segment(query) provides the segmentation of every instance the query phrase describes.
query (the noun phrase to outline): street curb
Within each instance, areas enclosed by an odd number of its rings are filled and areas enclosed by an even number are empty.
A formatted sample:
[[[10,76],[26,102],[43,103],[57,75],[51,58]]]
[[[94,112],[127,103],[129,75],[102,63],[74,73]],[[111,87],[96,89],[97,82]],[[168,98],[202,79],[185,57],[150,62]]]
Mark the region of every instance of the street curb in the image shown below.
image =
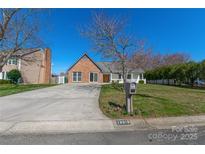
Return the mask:
[[[142,120],[137,120],[137,122],[131,123],[131,125],[124,126],[120,126],[116,125],[116,121],[114,120],[89,120],[87,121],[45,121],[25,122],[0,122],[0,136],[8,135],[27,134],[54,134],[71,133],[69,134],[76,133],[87,133],[108,132],[114,132],[127,131],[144,130],[149,129]],[[134,123],[134,128],[133,126]]]
[[[116,131],[134,131],[141,130],[166,129],[171,129],[174,127],[193,126],[198,127],[205,126],[205,115],[201,115],[197,116],[189,116],[171,117],[154,118],[150,118],[132,119],[127,119],[125,120],[129,121],[130,125],[122,125],[120,126],[115,123],[117,122],[113,122],[114,126]],[[115,121],[114,119],[113,121]]]
[[[23,134],[37,134],[64,133],[71,133],[96,132],[100,132],[113,131],[114,129],[113,124],[111,120],[84,120],[80,121],[47,121],[19,122],[0,122],[0,135],[4,135]]]
[[[0,122],[0,136],[4,135],[25,134],[47,134],[70,133],[85,133],[104,132],[108,132],[131,131],[143,130],[158,129],[172,129],[173,127],[180,126],[205,126],[205,117],[204,115],[202,116],[193,116],[175,117],[159,118],[137,119],[125,119],[129,121],[129,125],[117,125],[116,120],[117,119],[112,119],[104,120],[106,119],[93,120],[89,120],[67,121],[34,121],[14,122]]]
[[[196,126],[205,126],[205,115],[202,115],[198,116],[189,116],[173,117],[157,118],[151,118],[146,120],[150,125],[159,129],[165,129],[169,128],[173,126],[191,126],[189,125]]]

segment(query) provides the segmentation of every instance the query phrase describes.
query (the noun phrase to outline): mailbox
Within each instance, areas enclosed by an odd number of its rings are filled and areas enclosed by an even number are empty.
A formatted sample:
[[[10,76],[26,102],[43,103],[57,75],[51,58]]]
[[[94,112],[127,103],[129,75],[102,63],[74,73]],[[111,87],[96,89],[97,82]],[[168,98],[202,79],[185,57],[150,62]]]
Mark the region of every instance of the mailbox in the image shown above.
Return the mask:
[[[130,82],[126,83],[126,89],[125,89],[127,94],[132,94],[130,95],[135,94],[136,94],[137,88],[137,84],[134,82]]]

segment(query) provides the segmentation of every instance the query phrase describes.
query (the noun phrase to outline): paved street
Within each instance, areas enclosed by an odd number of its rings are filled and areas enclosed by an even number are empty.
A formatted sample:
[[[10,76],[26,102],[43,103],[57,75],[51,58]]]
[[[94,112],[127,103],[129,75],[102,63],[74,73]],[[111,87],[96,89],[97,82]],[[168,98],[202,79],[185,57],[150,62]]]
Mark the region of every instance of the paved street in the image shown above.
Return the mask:
[[[107,144],[105,145],[115,144],[119,145],[124,144],[133,144],[131,145],[140,144],[181,144],[205,144],[205,127],[200,127],[202,128],[198,128],[197,134],[197,138],[194,138],[193,134],[191,133],[173,133],[172,130],[141,130],[137,131],[121,132],[88,133],[64,134],[66,133],[60,134],[33,134],[27,135],[23,134],[15,135],[6,135],[0,136],[0,144],[87,144],[95,144],[93,145],[100,144]],[[156,135],[156,134],[158,134],[158,139]],[[159,134],[165,134],[163,135],[159,136],[161,135]]]
[[[0,97],[0,122],[10,122],[39,121],[66,121],[73,120],[71,121],[80,120],[92,120],[107,119],[100,110],[98,106],[98,98],[100,89],[99,85],[89,84],[91,85],[85,84],[73,84],[67,85],[67,84],[48,88],[26,92],[8,96],[4,97]]]

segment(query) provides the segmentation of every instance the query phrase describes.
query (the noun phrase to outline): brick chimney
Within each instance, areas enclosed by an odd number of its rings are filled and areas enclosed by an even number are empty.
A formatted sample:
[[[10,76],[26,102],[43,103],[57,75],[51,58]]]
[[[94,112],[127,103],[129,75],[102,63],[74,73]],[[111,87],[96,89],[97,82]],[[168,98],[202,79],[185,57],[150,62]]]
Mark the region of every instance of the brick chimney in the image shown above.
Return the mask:
[[[50,83],[51,77],[51,52],[49,48],[45,48],[44,52],[45,56],[45,60],[44,58],[45,62],[45,74],[44,83],[48,83],[46,84]]]

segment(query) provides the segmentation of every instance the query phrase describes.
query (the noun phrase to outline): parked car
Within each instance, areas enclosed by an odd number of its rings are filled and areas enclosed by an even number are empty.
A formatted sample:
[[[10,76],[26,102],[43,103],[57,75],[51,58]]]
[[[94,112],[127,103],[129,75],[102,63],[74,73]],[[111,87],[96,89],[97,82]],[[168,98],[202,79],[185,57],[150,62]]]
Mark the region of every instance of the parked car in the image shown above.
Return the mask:
[[[195,85],[201,87],[205,87],[205,80],[196,80],[194,83]]]

